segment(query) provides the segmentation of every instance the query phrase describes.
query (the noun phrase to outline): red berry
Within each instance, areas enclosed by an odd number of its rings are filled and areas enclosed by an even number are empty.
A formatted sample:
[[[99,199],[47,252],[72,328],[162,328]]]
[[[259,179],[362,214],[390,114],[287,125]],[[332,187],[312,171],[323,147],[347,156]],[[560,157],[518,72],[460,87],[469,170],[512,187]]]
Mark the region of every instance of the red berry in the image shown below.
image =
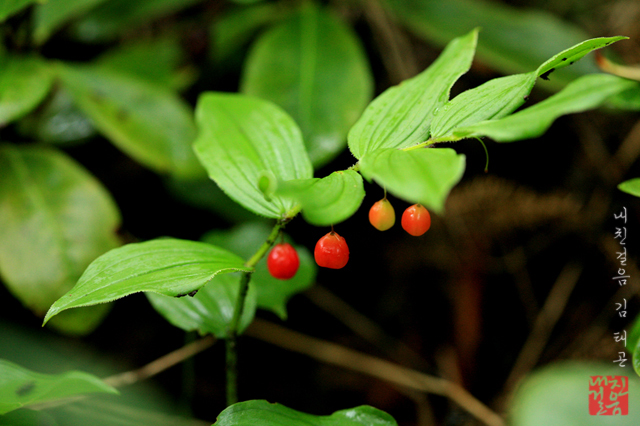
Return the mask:
[[[408,207],[404,212],[402,216],[401,223],[403,229],[413,236],[418,236],[422,235],[430,228],[431,222],[430,215],[426,208],[419,204],[415,204],[415,205]]]
[[[339,236],[336,232],[332,231],[319,239],[315,247],[314,256],[316,261],[319,266],[334,269],[341,269],[347,264],[349,257],[349,250],[344,237]]]
[[[381,231],[387,230],[393,226],[395,222],[395,212],[392,206],[388,200],[385,197],[384,199],[377,201],[371,208],[369,212],[369,219],[371,224],[377,229]]]
[[[292,278],[296,273],[299,267],[299,258],[295,249],[289,243],[282,243],[274,246],[268,255],[267,262],[268,269],[271,275],[275,278],[285,280]]]

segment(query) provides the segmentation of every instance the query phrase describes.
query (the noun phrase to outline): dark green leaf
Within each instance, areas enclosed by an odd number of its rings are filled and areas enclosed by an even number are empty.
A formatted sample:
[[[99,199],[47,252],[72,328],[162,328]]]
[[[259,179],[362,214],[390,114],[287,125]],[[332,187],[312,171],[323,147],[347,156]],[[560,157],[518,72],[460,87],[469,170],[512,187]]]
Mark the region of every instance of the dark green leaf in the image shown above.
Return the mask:
[[[169,173],[182,177],[194,177],[203,174],[202,168],[199,164],[191,148],[196,132],[190,107],[172,91],[125,74],[103,68],[62,65],[59,68],[62,82],[82,111],[92,119],[97,129],[107,137],[123,151],[138,161],[158,172]]]
[[[320,179],[316,178],[279,182],[277,193],[286,196],[291,197],[301,204],[303,216],[307,222],[317,226],[328,226],[337,224],[351,217],[359,208],[365,195],[361,176],[356,172],[349,170],[335,172],[324,178]]]
[[[51,375],[36,373],[0,358],[0,415],[16,409],[39,403],[53,401],[76,395],[99,392],[117,394],[116,390],[98,378],[89,374],[77,371],[71,371],[56,375]]]
[[[273,101],[294,117],[300,128],[314,167],[325,164],[345,149],[347,132],[358,118],[371,98],[373,87],[372,77],[365,54],[356,36],[348,26],[328,12],[308,2],[296,14],[264,34],[255,43],[248,57],[242,80],[241,92]]]
[[[270,275],[264,257],[256,266],[255,271],[252,275],[250,286],[256,289],[258,307],[274,312],[283,320],[287,318],[286,303],[293,295],[301,292],[313,284],[317,270],[315,262],[310,252],[303,246],[296,245],[290,241],[298,253],[300,261],[299,269],[295,276],[288,280],[281,280],[274,278]],[[206,235],[203,240],[209,243],[223,247],[243,257],[247,258],[254,254],[258,247],[265,242],[271,230],[267,224],[254,222],[240,225],[228,231],[214,231]]]
[[[37,57],[25,57],[5,55],[0,55],[0,97],[0,127],[4,127],[8,123],[25,115],[37,107],[49,92],[53,82],[53,74],[48,63]]]
[[[38,315],[42,315],[52,303],[71,288],[87,266],[98,256],[119,245],[119,239],[115,233],[120,223],[119,211],[110,195],[94,177],[68,157],[57,151],[39,148],[19,148],[3,144],[0,148],[0,231],[0,271],[3,280],[13,294]],[[97,325],[96,311],[92,315],[94,319],[84,318],[84,326]],[[100,318],[107,312],[103,309]]]
[[[10,16],[16,13],[25,8],[29,5],[36,2],[38,0],[3,0],[0,4],[0,22],[4,21]]]
[[[155,309],[173,325],[187,331],[197,330],[202,335],[211,333],[218,338],[226,338],[231,325],[240,286],[240,277],[236,274],[226,274],[215,277],[203,287],[192,297],[186,297],[176,298],[154,293],[146,293],[147,297]],[[240,333],[252,322],[255,314],[257,299],[256,291],[253,286],[250,286],[246,297],[239,328]]]
[[[259,180],[267,171],[280,180],[311,178],[313,171],[309,158],[304,148],[299,128],[291,118],[277,106],[267,101],[241,95],[209,92],[200,96],[196,110],[196,117],[199,128],[199,134],[194,146],[195,150],[210,176],[227,195],[249,210],[257,214],[272,218],[279,218],[296,212],[295,202],[275,196],[268,202],[259,187]]]
[[[419,203],[438,213],[442,213],[444,209],[444,203],[451,189],[462,177],[465,167],[465,156],[449,148],[422,148],[406,151],[391,149],[378,150],[367,154],[360,162],[362,175],[369,179],[373,179],[395,196],[412,203]]]
[[[618,185],[618,189],[622,191],[640,198],[640,178],[634,178],[623,182]]]
[[[0,426],[32,426],[36,425],[41,426],[58,426],[58,423],[49,414],[42,411],[39,411],[27,409],[18,409],[4,415],[0,415]]]
[[[607,74],[593,74],[582,77],[571,83],[564,89],[558,93],[533,106],[501,119],[483,122],[463,128],[457,129],[453,132],[456,138],[486,136],[500,142],[505,142],[538,137],[544,133],[556,118],[566,114],[579,112],[594,108],[600,105],[609,97],[637,85],[638,83]]]
[[[565,426],[602,426],[603,424],[624,426],[640,424],[640,411],[634,409],[634,396],[640,392],[640,381],[639,377],[634,377],[629,364],[622,368],[610,361],[606,363],[594,363],[560,362],[543,368],[532,373],[521,382],[513,398],[509,415],[510,420],[509,424],[513,426],[538,426],[542,425]],[[628,382],[629,414],[624,416],[612,416],[590,415],[588,407],[589,395],[589,385],[592,376],[628,376]]]
[[[215,426],[253,426],[257,425],[264,426],[336,426],[397,426],[396,422],[389,414],[369,406],[360,406],[355,408],[337,411],[328,416],[317,416],[297,411],[279,404],[273,404],[263,400],[251,400],[232,405],[224,410],[218,417]]]
[[[636,341],[634,346],[630,346],[632,349],[632,362],[634,370],[638,376],[639,374],[640,376],[640,340],[639,340],[637,341]]]
[[[433,64],[417,76],[387,90],[371,102],[357,123],[353,126],[348,135],[349,147],[354,156],[360,160],[366,153],[383,148],[404,148],[427,140],[429,136],[429,128],[433,119],[439,108],[449,100],[449,91],[458,78],[469,69],[475,49],[477,37],[477,29],[468,34],[452,41]]]
[[[193,291],[198,290],[216,275],[241,271],[250,272],[250,268],[245,267],[243,259],[225,250],[205,243],[167,238],[131,244],[109,251],[91,263],[73,288],[53,304],[47,313],[44,322],[66,309],[109,302],[137,292],[148,291],[175,297],[187,295]]]
[[[34,16],[34,31],[33,36],[36,43],[42,43],[47,40],[50,36],[64,24],[75,18],[76,18],[87,12],[97,5],[106,0],[47,0],[38,5],[35,9]]]

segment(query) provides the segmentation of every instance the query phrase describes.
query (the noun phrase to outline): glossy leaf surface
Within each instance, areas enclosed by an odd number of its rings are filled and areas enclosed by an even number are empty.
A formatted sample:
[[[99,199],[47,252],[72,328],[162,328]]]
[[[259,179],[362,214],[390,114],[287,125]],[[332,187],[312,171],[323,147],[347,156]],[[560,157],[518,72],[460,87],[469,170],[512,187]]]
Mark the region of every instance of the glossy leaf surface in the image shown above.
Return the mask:
[[[241,277],[237,274],[226,274],[216,276],[212,279],[192,297],[188,296],[177,298],[155,293],[145,293],[154,308],[172,324],[186,331],[192,331],[196,330],[202,335],[211,333],[218,338],[226,338],[231,325],[239,290]],[[242,332],[253,320],[256,308],[256,290],[250,286],[246,297],[238,332]]]
[[[244,266],[243,259],[225,250],[205,243],[168,238],[129,244],[110,251],[97,259],[89,266],[72,289],[52,305],[45,318],[45,323],[52,317],[67,309],[112,301],[137,292],[148,291],[175,297],[186,295],[194,290],[198,290],[216,275],[241,271],[252,271]]]
[[[607,98],[637,85],[638,83],[607,74],[593,74],[582,77],[568,85],[565,89],[537,104],[507,117],[497,120],[483,122],[456,130],[452,133],[458,137],[468,137],[487,136],[499,142],[507,142],[538,137],[544,133],[556,118],[566,114],[580,112],[597,107],[603,103]]]
[[[201,162],[210,176],[229,197],[256,214],[272,218],[279,218],[292,212],[295,206],[294,201],[275,196],[268,201],[259,187],[260,180],[267,171],[279,180],[311,178],[313,171],[312,166],[304,147],[299,129],[291,117],[275,105],[267,101],[240,95],[209,92],[200,96],[196,110],[196,116],[199,132],[194,148]]]
[[[242,80],[241,92],[267,99],[279,105],[293,117],[300,127],[312,163],[317,166],[327,163],[346,147],[346,137],[349,130],[356,121],[371,98],[373,87],[372,77],[364,51],[354,33],[340,20],[327,11],[308,2],[294,15],[262,35],[256,42],[247,59]]]
[[[42,59],[35,57],[23,57],[0,54],[0,99],[0,127],[4,127],[8,123],[25,115],[37,107],[49,92],[53,82],[53,74],[48,64]]]
[[[54,401],[72,396],[96,392],[118,394],[116,390],[98,378],[87,373],[76,371],[70,371],[56,375],[40,374],[26,369],[8,361],[0,359],[0,414],[4,414],[13,410],[38,403]]]
[[[59,67],[62,82],[82,111],[92,119],[97,129],[101,132],[123,151],[144,165],[162,173],[169,173],[183,177],[193,177],[204,174],[191,148],[196,132],[190,107],[172,91],[152,84],[124,73],[120,73],[106,68],[63,65]]]
[[[423,148],[406,151],[391,149],[379,150],[366,155],[360,162],[362,175],[369,179],[373,179],[395,196],[411,203],[419,203],[431,210],[441,214],[444,209],[444,203],[451,189],[462,177],[465,167],[465,156],[449,148]]]
[[[251,400],[232,405],[224,410],[218,417],[215,426],[253,426],[258,424],[262,426],[367,426],[375,425],[380,426],[397,426],[396,422],[389,414],[369,406],[363,406],[337,411],[327,416],[317,416],[297,411],[279,404],[273,404],[263,400]]]
[[[251,277],[250,286],[256,290],[258,307],[276,313],[282,320],[287,318],[286,303],[292,296],[304,290],[313,284],[317,272],[317,268],[312,256],[306,247],[297,245],[289,241],[297,251],[301,263],[295,276],[288,280],[279,280],[271,276],[268,271],[265,256],[256,266],[255,271]],[[257,222],[241,224],[229,231],[213,231],[206,235],[203,240],[207,242],[227,249],[243,257],[247,258],[254,254],[261,244],[265,242],[271,230],[267,224]]]
[[[640,198],[640,178],[634,178],[623,182],[618,185],[618,189],[622,191]]]
[[[120,244],[116,232],[120,224],[120,214],[110,195],[94,177],[64,154],[50,149],[1,145],[0,150],[0,229],[0,274],[8,289],[26,306],[40,316],[44,314],[51,304],[71,288],[88,265],[97,257]],[[98,320],[85,317],[80,325],[85,327]]]
[[[449,91],[458,78],[468,70],[474,55],[477,38],[477,29],[468,34],[452,41],[437,59],[424,71],[416,76],[388,89],[371,102],[349,133],[348,142],[352,154],[359,159],[369,152],[384,148],[404,148],[427,140],[429,136],[429,128],[437,110],[449,100]]]
[[[307,222],[317,226],[328,226],[337,224],[351,217],[359,208],[365,195],[362,178],[357,172],[349,170],[335,172],[322,179],[317,178],[280,182],[276,193],[295,199],[302,206],[302,215]]]

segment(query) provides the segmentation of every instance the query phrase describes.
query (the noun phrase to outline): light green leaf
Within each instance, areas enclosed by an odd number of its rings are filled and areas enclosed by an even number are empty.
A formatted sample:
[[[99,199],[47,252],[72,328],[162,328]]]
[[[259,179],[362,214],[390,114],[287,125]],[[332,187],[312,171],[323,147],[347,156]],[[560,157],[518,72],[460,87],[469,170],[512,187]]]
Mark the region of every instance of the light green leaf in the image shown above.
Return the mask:
[[[421,148],[407,151],[392,149],[385,149],[371,152],[360,160],[361,172],[365,178],[374,180],[395,196],[411,203],[419,203],[439,214],[444,211],[444,203],[451,189],[462,177],[465,167],[465,156],[449,148]]]
[[[416,34],[430,42],[443,46],[455,37],[466,33],[476,27],[481,27],[481,35],[477,48],[477,57],[484,63],[505,74],[528,72],[558,52],[589,38],[589,34],[573,23],[561,19],[547,11],[513,7],[506,4],[485,0],[384,0],[386,4],[400,22]],[[592,61],[582,61],[574,66],[561,70],[548,82],[544,82],[544,86],[558,90],[571,81],[580,76],[599,71]]]
[[[116,390],[95,376],[79,371],[70,371],[56,375],[41,374],[31,371],[5,360],[0,359],[0,415],[16,409],[39,403],[54,401],[72,396],[90,393],[107,393],[118,394]]]
[[[108,252],[91,263],[73,288],[51,306],[45,317],[44,324],[53,316],[67,309],[104,303],[115,300],[137,292],[148,291],[175,297],[186,295],[201,288],[216,275],[241,271],[249,272],[253,269],[245,267],[243,259],[225,250],[205,243],[168,238],[126,245]]]
[[[79,165],[62,153],[50,149],[1,145],[0,150],[0,232],[0,274],[8,289],[26,306],[38,315],[44,314],[50,305],[71,288],[87,266],[97,257],[120,244],[116,232],[120,224],[119,212],[109,193],[98,181]],[[95,326],[107,310],[92,312],[93,319],[85,318],[82,325],[87,332],[90,325]]]
[[[639,374],[640,376],[640,340],[636,342],[634,346],[631,346],[632,350],[632,362],[634,370],[638,376]]]
[[[391,87],[371,102],[349,133],[348,142],[352,154],[359,159],[369,152],[384,148],[404,148],[427,140],[429,136],[429,128],[437,110],[449,100],[449,91],[458,78],[468,70],[472,61],[477,39],[477,29],[468,34],[452,41],[445,49],[435,62],[419,75],[404,81],[400,85]]]
[[[37,57],[25,57],[6,55],[0,55],[0,100],[0,128],[12,121],[22,117],[37,107],[49,92],[53,82],[53,74],[48,63]]]
[[[268,271],[265,257],[258,263],[251,277],[250,287],[256,290],[258,307],[275,313],[283,320],[287,318],[286,303],[294,295],[301,292],[311,286],[314,282],[317,271],[317,266],[311,254],[304,246],[300,246],[289,241],[297,251],[300,261],[299,269],[295,276],[288,280],[280,280],[272,277]],[[204,236],[203,241],[225,248],[245,258],[252,256],[259,246],[266,241],[270,233],[271,229],[267,224],[255,222],[238,225],[229,231],[213,231]]]
[[[0,22],[4,21],[10,16],[18,12],[33,3],[35,3],[39,0],[3,0],[0,3]]]
[[[297,13],[262,35],[255,43],[247,59],[242,77],[241,92],[267,99],[279,105],[293,117],[300,127],[312,163],[317,167],[330,161],[346,147],[346,137],[349,130],[359,117],[372,96],[373,80],[364,51],[353,31],[335,16],[312,3],[305,3]]]
[[[217,275],[192,297],[176,298],[154,293],[145,293],[154,308],[172,324],[186,331],[192,331],[196,330],[202,335],[211,333],[218,338],[226,338],[231,325],[240,286],[240,277],[236,274]],[[243,331],[253,320],[255,314],[257,299],[256,291],[253,286],[250,286],[246,296],[239,327],[239,332]]]
[[[46,0],[35,8],[34,17],[34,30],[33,37],[35,42],[39,44],[43,43],[57,30],[63,25],[73,19],[78,17],[87,12],[97,5],[106,0]]]
[[[618,189],[622,191],[640,198],[640,178],[634,178],[623,182],[618,185]]]
[[[349,170],[335,172],[322,179],[315,178],[280,182],[276,193],[295,199],[302,206],[302,214],[306,221],[317,226],[328,226],[337,224],[351,217],[359,208],[365,195],[362,178],[357,172]]]
[[[214,426],[253,426],[257,425],[266,426],[371,426],[397,426],[396,422],[389,414],[369,406],[363,406],[337,411],[328,416],[317,416],[297,411],[279,404],[273,404],[263,400],[252,400],[234,404],[221,412]]]
[[[633,403],[640,391],[640,379],[629,374],[631,369],[629,363],[623,368],[610,361],[606,363],[593,363],[561,362],[550,365],[532,373],[521,382],[513,398],[509,415],[510,420],[509,424],[513,426],[538,426],[542,425],[565,426],[601,426],[605,424],[612,426],[624,426],[640,424],[640,410],[634,409],[637,405]],[[629,414],[624,416],[616,415],[610,416],[590,415],[588,407],[589,399],[589,385],[592,376],[628,376]]]
[[[204,173],[191,148],[196,132],[190,107],[174,92],[126,74],[103,68],[60,65],[59,72],[62,82],[82,111],[92,119],[97,129],[113,142],[116,146],[136,160],[158,172],[171,174],[182,177],[195,177]]]
[[[501,119],[483,122],[455,130],[453,135],[459,138],[487,136],[499,142],[506,142],[537,137],[543,134],[556,118],[566,114],[579,112],[594,108],[600,105],[609,97],[637,85],[638,83],[607,74],[593,74],[582,77],[571,83],[564,89],[558,93],[533,106]]]
[[[259,181],[265,172],[270,172],[279,180],[303,179],[312,177],[313,171],[309,158],[305,150],[299,129],[291,117],[275,105],[267,101],[241,95],[209,92],[200,96],[196,110],[196,118],[199,129],[199,134],[194,146],[197,155],[211,177],[228,196],[249,210],[259,215],[272,218],[278,218],[295,213],[295,202],[275,195],[269,202],[259,187]]]

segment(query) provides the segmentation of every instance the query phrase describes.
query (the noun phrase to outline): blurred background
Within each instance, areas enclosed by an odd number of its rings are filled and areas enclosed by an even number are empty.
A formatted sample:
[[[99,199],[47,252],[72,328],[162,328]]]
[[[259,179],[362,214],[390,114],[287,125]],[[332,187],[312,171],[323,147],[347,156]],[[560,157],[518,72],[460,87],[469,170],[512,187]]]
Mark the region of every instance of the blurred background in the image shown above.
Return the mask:
[[[3,17],[0,80],[0,94],[0,139],[9,153],[42,146],[72,162],[101,187],[109,213],[101,214],[107,235],[54,284],[57,260],[30,251],[46,238],[22,244],[9,229],[10,206],[18,197],[9,190],[0,190],[0,285],[0,356],[34,370],[52,373],[78,368],[102,377],[139,367],[199,337],[172,326],[154,310],[143,294],[135,294],[79,318],[41,328],[42,317],[48,306],[68,290],[93,258],[119,244],[165,236],[198,240],[213,230],[226,230],[261,219],[229,200],[194,164],[188,146],[196,132],[191,117],[199,95],[205,91],[242,92],[274,101],[291,114],[301,127],[319,178],[356,163],[346,146],[346,134],[371,98],[428,67],[451,39],[480,26],[476,60],[453,88],[451,97],[495,77],[532,70],[558,52],[589,38],[622,35],[630,37],[602,51],[611,61],[629,66],[640,63],[640,2],[629,0],[412,0],[344,1],[50,0],[45,4],[33,3]],[[432,227],[423,237],[410,237],[397,226],[381,234],[368,223],[368,208],[384,194],[379,186],[365,183],[366,199],[357,214],[335,228],[349,243],[351,259],[342,271],[323,270],[287,303],[286,321],[271,312],[258,311],[257,318],[455,382],[513,424],[603,424],[586,414],[588,375],[615,374],[637,379],[629,360],[624,368],[613,362],[625,346],[613,338],[616,331],[631,334],[638,309],[638,200],[616,188],[620,182],[640,175],[637,159],[640,149],[639,94],[613,98],[604,109],[559,118],[542,138],[506,144],[485,140],[489,163],[482,145],[474,139],[449,145],[468,159],[465,175],[449,196],[444,216],[432,215]],[[239,342],[240,399],[264,399],[317,415],[367,403],[388,412],[402,425],[467,425],[484,424],[449,398],[398,387],[349,369],[328,365],[252,336],[251,328]],[[159,424],[211,424],[225,407],[223,342],[218,342],[192,359],[149,380],[121,389],[126,398],[100,398],[48,413],[42,424]],[[599,71],[592,53],[579,62],[538,81],[526,105],[541,101],[581,75]],[[320,87],[311,115],[305,115],[303,96],[294,82],[310,45],[319,56],[314,82]],[[632,278],[622,287],[612,280],[619,266],[615,213],[627,209],[627,269]],[[311,226],[298,217],[286,227],[287,235],[310,251],[327,230]],[[17,290],[26,271],[38,275],[28,292]],[[390,197],[398,216],[408,203]],[[631,416],[612,424],[637,424]],[[616,306],[624,301],[628,313],[623,317]],[[318,38],[308,42],[310,24]],[[87,221],[80,239],[95,222]]]

